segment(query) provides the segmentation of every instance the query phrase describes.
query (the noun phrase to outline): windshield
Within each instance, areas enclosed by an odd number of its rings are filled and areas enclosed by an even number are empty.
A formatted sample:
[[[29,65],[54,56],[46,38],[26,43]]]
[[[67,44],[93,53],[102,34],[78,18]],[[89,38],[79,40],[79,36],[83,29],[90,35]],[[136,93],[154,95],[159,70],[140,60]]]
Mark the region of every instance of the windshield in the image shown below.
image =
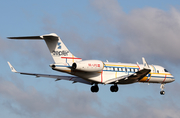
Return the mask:
[[[165,72],[169,72],[165,69],[164,70]]]

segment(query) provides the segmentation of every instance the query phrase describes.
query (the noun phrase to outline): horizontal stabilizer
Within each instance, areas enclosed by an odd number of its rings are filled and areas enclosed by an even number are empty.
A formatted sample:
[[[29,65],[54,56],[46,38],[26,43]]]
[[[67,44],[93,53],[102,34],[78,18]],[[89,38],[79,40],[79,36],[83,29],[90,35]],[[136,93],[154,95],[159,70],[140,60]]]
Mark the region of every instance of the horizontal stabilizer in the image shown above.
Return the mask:
[[[44,39],[40,36],[26,36],[24,37],[6,37],[9,39]]]
[[[14,37],[6,37],[9,39],[44,39],[44,37],[58,37],[58,35],[54,33],[50,33],[52,34],[47,34],[40,36],[28,36]]]

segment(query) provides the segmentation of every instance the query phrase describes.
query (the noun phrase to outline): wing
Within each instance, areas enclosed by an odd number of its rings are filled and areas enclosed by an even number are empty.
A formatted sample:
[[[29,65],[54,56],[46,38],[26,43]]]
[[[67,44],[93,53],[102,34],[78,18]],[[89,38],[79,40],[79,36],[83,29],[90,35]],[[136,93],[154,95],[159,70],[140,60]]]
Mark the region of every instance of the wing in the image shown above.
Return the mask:
[[[138,72],[128,75],[121,76],[116,78],[111,79],[106,81],[104,84],[129,84],[139,81],[143,78],[151,71],[149,67],[149,66],[145,60],[144,56],[142,59],[144,67],[143,69],[138,71]]]
[[[121,76],[116,78],[111,79],[106,81],[104,84],[129,84],[139,81],[147,75],[151,70],[149,69],[143,69],[139,71],[130,75]]]
[[[85,80],[81,78],[73,76],[63,76],[55,75],[41,74],[31,73],[17,72],[14,67],[9,63],[11,62],[8,62],[8,64],[12,72],[18,73],[26,75],[32,75],[38,77],[44,77],[57,79],[55,81],[61,80],[65,80],[72,81],[74,83],[78,82],[81,83],[87,84],[91,85],[92,83]]]

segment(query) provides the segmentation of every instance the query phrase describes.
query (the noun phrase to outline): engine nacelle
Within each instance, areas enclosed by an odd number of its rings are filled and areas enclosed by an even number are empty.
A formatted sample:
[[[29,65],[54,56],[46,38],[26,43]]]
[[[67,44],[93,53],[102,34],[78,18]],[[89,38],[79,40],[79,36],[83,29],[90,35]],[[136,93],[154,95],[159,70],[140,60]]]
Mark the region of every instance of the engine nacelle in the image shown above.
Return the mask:
[[[72,69],[74,70],[78,70],[88,72],[98,72],[102,71],[104,67],[104,63],[102,61],[98,60],[86,60],[84,61],[76,62],[72,64]]]

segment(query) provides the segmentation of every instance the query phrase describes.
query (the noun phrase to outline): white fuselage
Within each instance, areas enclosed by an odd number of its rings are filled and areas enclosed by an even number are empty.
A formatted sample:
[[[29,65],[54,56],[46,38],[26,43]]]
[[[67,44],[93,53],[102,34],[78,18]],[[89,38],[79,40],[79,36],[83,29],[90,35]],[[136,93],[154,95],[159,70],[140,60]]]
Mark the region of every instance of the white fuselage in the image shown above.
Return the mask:
[[[28,75],[33,75],[37,77],[46,77],[55,78],[57,82],[57,80],[62,80],[60,79],[72,81],[74,83],[78,82],[91,85],[95,84],[91,88],[92,93],[93,92],[98,92],[99,90],[98,84],[115,84],[110,87],[111,92],[117,92],[118,88],[117,84],[129,84],[137,82],[156,83],[161,83],[161,89],[160,94],[164,96],[164,84],[167,83],[172,82],[175,80],[171,74],[164,68],[160,66],[156,65],[148,65],[143,56],[142,59],[143,65],[141,64],[116,63],[104,62],[103,62],[99,60],[83,60],[80,58],[78,58],[72,54],[64,44],[58,35],[54,33],[50,33],[52,34],[47,34],[39,36],[35,36],[15,37],[9,37],[9,39],[29,39],[44,40],[46,43],[48,47],[52,57],[54,59],[54,63],[49,66],[54,70],[67,73],[73,75],[77,76],[76,77],[55,75],[41,74],[29,73],[17,72],[9,62],[8,63],[10,67],[12,72]]]
[[[76,71],[72,71],[72,70],[68,64],[56,65],[57,66],[53,69],[55,70],[68,73],[74,75],[75,75],[84,79],[92,82],[92,81],[96,83],[100,83],[104,84],[107,80],[119,77],[126,75],[129,75],[134,73],[144,68],[142,64],[136,64],[120,63],[116,63],[104,62],[104,67],[102,71],[96,72],[90,72]],[[140,82],[155,83],[168,83],[174,81],[174,79],[172,75],[164,68],[160,66],[156,65],[149,65],[151,72],[146,76],[139,81],[136,82]],[[129,84],[131,83],[121,82],[116,83],[118,84]]]

